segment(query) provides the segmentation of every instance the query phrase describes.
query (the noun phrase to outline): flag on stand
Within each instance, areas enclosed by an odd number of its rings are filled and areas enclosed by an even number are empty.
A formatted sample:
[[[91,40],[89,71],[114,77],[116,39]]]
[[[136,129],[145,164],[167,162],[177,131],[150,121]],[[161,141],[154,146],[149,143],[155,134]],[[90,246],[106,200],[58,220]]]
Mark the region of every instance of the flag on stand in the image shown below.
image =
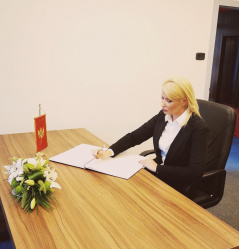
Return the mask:
[[[41,151],[46,148],[48,144],[47,143],[47,138],[46,121],[46,114],[39,116],[35,118],[34,117],[35,123],[35,130],[36,142],[37,152]]]

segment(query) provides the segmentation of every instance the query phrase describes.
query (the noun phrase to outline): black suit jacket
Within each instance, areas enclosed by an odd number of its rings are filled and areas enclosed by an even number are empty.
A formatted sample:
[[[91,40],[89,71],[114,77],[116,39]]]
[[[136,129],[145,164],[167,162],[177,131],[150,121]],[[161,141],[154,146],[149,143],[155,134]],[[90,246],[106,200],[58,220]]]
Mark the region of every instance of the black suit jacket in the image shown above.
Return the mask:
[[[156,155],[155,162],[158,163],[156,173],[150,172],[168,184],[183,193],[184,188],[196,181],[200,179],[204,172],[207,160],[207,140],[208,128],[204,120],[195,114],[192,115],[187,123],[179,132],[172,143],[165,158],[164,165],[161,165],[162,161],[161,151],[159,150],[158,145],[160,137],[166,125],[165,119],[165,115],[161,110],[160,112],[136,130],[127,134],[110,147],[114,152],[115,156],[124,151],[136,145],[138,145],[152,137],[153,139],[154,148]]]

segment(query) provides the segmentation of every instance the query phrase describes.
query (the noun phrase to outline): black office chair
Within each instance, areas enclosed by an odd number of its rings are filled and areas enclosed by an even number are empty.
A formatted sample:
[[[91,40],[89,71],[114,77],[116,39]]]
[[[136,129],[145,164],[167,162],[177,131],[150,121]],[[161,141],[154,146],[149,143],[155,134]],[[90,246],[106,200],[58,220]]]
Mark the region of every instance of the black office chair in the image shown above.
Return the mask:
[[[217,205],[221,200],[223,196],[226,176],[226,172],[225,167],[230,151],[234,132],[236,123],[237,115],[234,109],[230,107],[221,104],[203,100],[198,100],[199,110],[202,117],[207,123],[209,128],[208,145],[208,162],[206,167],[205,172],[201,180],[197,183],[191,185],[186,188],[184,194],[189,198],[204,208],[208,208]],[[141,153],[141,155],[145,156],[154,153],[154,150],[149,150]]]

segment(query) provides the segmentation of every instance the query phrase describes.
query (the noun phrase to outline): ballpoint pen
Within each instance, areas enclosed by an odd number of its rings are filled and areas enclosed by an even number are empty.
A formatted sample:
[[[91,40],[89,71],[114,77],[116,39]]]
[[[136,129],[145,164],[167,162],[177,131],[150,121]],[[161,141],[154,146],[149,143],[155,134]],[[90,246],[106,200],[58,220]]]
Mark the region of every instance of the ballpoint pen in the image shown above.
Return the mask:
[[[102,150],[106,149],[105,148],[105,145],[103,145],[103,147],[97,150],[97,152],[95,156],[93,153],[93,158],[87,162],[85,163],[84,168],[86,168],[85,165],[98,158],[95,157],[97,156],[99,151]],[[106,152],[108,150],[107,148]]]
[[[96,155],[98,155],[98,152],[101,150],[108,151],[106,150],[108,149],[104,150],[105,149],[105,145],[104,144],[102,148],[98,150]]]

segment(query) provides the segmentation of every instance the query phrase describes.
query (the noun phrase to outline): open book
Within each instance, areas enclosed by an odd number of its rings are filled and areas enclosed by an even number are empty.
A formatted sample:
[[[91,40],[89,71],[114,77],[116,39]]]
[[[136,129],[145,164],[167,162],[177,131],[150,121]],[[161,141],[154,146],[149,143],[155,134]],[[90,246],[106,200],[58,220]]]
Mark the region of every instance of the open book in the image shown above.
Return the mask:
[[[99,172],[126,179],[128,179],[143,167],[139,162],[141,160],[145,158],[139,155],[123,156],[119,156],[115,158],[109,158],[105,160],[95,159],[92,153],[93,150],[97,150],[102,148],[96,146],[85,144],[81,144],[67,151],[52,157],[48,160],[52,161],[72,166],[80,168],[93,170]]]

